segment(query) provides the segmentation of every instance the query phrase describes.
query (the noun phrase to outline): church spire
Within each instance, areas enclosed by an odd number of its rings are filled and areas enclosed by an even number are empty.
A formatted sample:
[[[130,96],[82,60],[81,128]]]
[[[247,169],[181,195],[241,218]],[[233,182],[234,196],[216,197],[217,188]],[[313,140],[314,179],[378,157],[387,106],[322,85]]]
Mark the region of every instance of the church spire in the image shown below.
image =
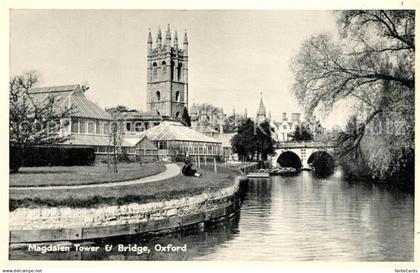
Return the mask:
[[[264,105],[262,96],[262,92],[259,94],[261,95],[260,99],[259,108],[257,114],[257,116],[264,116],[265,118],[266,114],[266,110]]]

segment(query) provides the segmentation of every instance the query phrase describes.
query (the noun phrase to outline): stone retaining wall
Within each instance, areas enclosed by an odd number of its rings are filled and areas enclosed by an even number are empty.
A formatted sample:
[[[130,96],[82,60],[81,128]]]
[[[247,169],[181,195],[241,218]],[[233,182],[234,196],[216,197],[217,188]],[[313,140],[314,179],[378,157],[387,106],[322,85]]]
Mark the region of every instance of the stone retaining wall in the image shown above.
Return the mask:
[[[134,203],[116,206],[103,206],[95,208],[73,208],[65,207],[51,208],[47,207],[33,208],[19,208],[9,213],[10,242],[49,241],[71,239],[79,240],[86,238],[87,230],[98,232],[97,237],[105,237],[115,235],[136,234],[144,232],[157,231],[168,228],[173,228],[188,224],[205,221],[209,219],[229,213],[239,208],[237,202],[241,177],[236,177],[233,185],[215,192],[166,201],[141,204]],[[97,235],[93,235],[88,235],[89,239]],[[78,235],[73,238],[72,234]]]

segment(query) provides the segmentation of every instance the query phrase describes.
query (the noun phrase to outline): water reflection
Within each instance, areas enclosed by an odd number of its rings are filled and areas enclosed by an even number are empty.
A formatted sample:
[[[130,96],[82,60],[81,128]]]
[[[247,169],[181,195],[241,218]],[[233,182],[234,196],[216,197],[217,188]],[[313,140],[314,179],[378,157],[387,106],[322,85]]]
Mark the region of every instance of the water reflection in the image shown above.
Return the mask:
[[[142,239],[136,235],[84,243],[93,245],[118,244],[135,244],[146,245],[152,248],[156,244],[166,245],[170,243],[174,245],[188,244],[188,251],[184,253],[166,253],[152,252],[148,254],[121,253],[116,251],[92,253],[54,253],[35,255],[20,248],[10,250],[10,259],[48,259],[63,260],[74,259],[97,260],[109,259],[126,260],[242,260],[311,261],[315,260],[328,261],[413,261],[414,241],[414,199],[412,195],[387,190],[361,183],[349,183],[342,180],[340,170],[328,178],[316,178],[308,171],[292,177],[273,177],[269,179],[252,179],[247,182],[241,210],[237,215],[216,225],[181,233],[166,235],[151,239]]]

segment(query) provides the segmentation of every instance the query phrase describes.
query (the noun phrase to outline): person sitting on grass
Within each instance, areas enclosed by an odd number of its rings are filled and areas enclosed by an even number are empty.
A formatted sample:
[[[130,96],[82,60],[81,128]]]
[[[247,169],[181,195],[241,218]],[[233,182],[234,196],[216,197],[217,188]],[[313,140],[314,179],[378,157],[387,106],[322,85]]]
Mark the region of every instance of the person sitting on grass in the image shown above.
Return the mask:
[[[185,156],[184,165],[182,168],[182,174],[185,176],[192,176],[199,177],[202,175],[196,171],[196,170],[192,168],[193,165],[188,154],[188,152]]]

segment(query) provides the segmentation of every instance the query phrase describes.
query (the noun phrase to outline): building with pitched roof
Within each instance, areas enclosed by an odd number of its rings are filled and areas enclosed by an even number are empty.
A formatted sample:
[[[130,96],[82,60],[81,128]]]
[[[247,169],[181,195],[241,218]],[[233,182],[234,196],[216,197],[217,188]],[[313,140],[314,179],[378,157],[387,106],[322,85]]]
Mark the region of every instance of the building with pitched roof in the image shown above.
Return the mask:
[[[85,96],[85,92],[79,84],[67,85],[36,88],[32,88],[28,93],[35,103],[42,103],[46,98],[50,96],[54,97],[55,106],[58,110],[66,108],[72,109],[70,116],[66,117],[61,121],[62,125],[61,134],[69,136],[69,140],[59,145],[78,147],[93,147],[98,158],[102,155],[106,156],[113,152],[113,148],[110,136],[111,123],[114,122],[112,116],[107,112],[91,101]],[[129,155],[134,159],[136,155],[143,158],[147,155],[147,162],[152,156],[157,157],[157,149],[152,142],[148,143],[147,137],[141,137],[137,136],[135,139],[123,138],[120,144],[121,152]]]
[[[179,157],[183,157],[187,153],[192,156],[200,156],[221,157],[223,154],[222,145],[222,141],[213,138],[205,135],[191,128],[185,126],[178,122],[170,121],[163,121],[162,123],[141,133],[141,135],[146,135],[159,149],[160,157],[175,160]]]

